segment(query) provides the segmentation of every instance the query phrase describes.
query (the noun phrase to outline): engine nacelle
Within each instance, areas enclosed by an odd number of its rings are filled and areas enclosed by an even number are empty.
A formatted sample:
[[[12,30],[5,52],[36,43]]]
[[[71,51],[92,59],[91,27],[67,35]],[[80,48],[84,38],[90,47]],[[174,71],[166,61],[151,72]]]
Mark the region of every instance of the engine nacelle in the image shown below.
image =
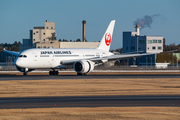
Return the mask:
[[[81,60],[82,61],[75,62],[74,65],[74,70],[78,73],[87,73],[93,70],[94,69],[94,65],[91,61]]]

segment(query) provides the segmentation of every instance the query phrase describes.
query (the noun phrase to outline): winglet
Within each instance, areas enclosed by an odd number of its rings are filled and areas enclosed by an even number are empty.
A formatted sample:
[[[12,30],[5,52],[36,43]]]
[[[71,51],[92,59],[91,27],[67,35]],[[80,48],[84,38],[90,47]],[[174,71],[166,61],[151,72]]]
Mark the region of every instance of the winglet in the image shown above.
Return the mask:
[[[3,51],[10,54],[17,56],[21,53],[19,52],[13,51],[9,51],[4,48],[3,47]]]
[[[98,47],[97,48],[97,49],[106,50],[104,51],[109,51],[112,40],[113,30],[114,30],[115,20],[112,20],[109,25],[101,40]]]

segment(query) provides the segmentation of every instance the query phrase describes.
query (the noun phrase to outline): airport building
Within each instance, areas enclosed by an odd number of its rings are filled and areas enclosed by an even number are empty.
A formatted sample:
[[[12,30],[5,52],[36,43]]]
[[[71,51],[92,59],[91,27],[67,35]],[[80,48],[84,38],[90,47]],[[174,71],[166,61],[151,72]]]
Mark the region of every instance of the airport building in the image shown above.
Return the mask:
[[[56,22],[49,22],[47,19],[44,25],[45,26],[36,27],[35,26],[33,30],[30,30],[30,38],[28,39],[23,39],[23,44],[19,46],[19,51],[22,51],[26,49],[33,48],[96,48],[99,44],[99,42],[85,42],[85,27],[86,21],[83,21],[83,38],[83,42],[63,42],[56,40],[55,23]]]
[[[53,40],[56,40],[55,26],[55,22],[49,22],[47,19],[44,26],[36,27],[35,26],[33,30],[30,30],[30,38],[28,39],[23,39],[23,44],[19,46],[19,51],[21,51],[29,48],[33,48],[35,45],[33,44],[38,43],[44,43],[48,44],[49,43]]]
[[[140,28],[139,25],[136,25],[135,28],[135,32],[123,32],[123,53],[152,53],[163,52],[163,44],[165,40],[163,40],[163,36],[145,36],[147,35],[142,36],[140,35],[139,28]],[[126,62],[127,65],[155,65],[156,59],[156,55],[149,55],[141,57],[132,59],[128,59],[122,62]]]
[[[53,41],[46,43],[36,43],[32,44],[35,46],[32,48],[96,48],[99,44],[99,42],[60,42],[56,40],[54,41]]]

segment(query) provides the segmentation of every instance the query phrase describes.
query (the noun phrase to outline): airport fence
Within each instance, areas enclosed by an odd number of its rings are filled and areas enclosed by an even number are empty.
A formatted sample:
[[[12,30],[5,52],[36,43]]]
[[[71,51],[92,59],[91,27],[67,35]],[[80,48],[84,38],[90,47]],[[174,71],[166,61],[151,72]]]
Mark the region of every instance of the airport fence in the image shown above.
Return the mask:
[[[93,69],[96,70],[125,70],[134,71],[134,70],[138,71],[147,70],[180,70],[180,66],[168,66],[164,68],[162,67],[158,68],[155,66],[105,66],[101,65],[103,66],[98,66]],[[17,71],[16,66],[13,64],[1,64],[0,67],[0,71]],[[36,69],[39,71],[48,71],[51,69]],[[72,70],[74,69],[67,69],[71,71]],[[63,71],[65,70],[63,69],[62,69]]]
[[[103,66],[99,66],[94,69],[99,70],[133,70],[131,71],[138,70],[136,71],[140,70],[138,71],[145,70],[180,70],[180,66],[171,66],[163,67],[149,66],[113,66],[109,67]]]

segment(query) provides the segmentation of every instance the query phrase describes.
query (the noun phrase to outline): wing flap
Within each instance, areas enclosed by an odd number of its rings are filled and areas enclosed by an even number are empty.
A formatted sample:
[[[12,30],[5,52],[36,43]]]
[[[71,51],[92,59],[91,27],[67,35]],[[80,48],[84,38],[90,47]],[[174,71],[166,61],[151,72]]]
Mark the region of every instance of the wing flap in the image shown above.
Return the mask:
[[[139,57],[147,55],[157,54],[160,52],[156,53],[151,53],[137,54],[126,54],[120,55],[122,54],[118,55],[115,55],[107,56],[99,58],[93,58],[89,60],[93,60],[91,61],[99,60],[108,60],[106,59],[111,60],[119,60],[132,58],[137,57]]]

